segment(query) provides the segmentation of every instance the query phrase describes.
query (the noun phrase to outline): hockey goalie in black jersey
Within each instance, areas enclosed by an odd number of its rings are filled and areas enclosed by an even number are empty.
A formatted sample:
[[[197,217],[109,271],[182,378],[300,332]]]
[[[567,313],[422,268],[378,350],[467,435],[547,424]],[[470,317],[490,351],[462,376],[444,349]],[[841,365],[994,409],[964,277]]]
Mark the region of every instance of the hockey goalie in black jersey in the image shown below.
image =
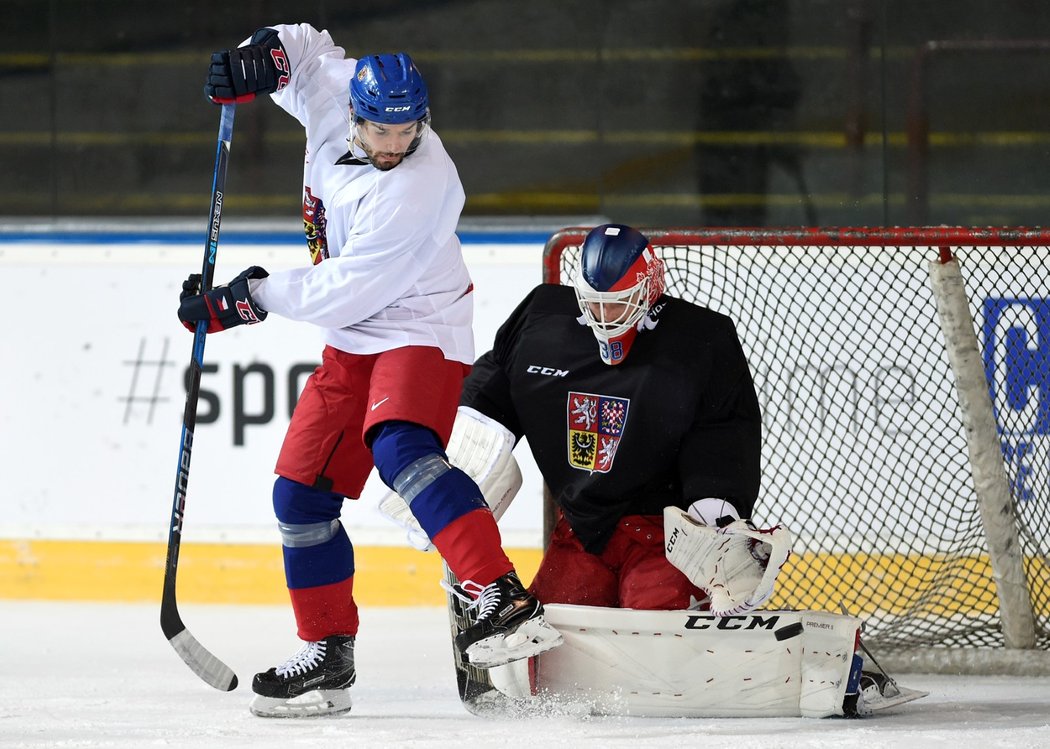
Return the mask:
[[[542,565],[530,589],[542,602],[642,609],[687,609],[710,592],[690,581],[664,554],[664,512],[669,506],[690,512],[692,518],[715,528],[750,518],[758,492],[760,475],[761,415],[750,371],[731,319],[721,314],[664,294],[664,267],[640,232],[624,225],[603,225],[587,234],[574,286],[540,285],[528,295],[497,333],[494,348],[479,359],[465,383],[461,404],[497,421],[519,438],[526,437],[560,514]],[[758,573],[763,559],[751,560]]]
[[[475,479],[498,518],[522,482],[511,451],[525,437],[556,506],[557,519],[539,569],[528,590],[543,603],[547,622],[560,631],[565,643],[526,662],[485,669],[457,659],[460,693],[469,710],[480,713],[559,711],[571,703],[596,713],[708,717],[796,715],[819,717],[864,711],[856,701],[863,688],[857,618],[825,612],[761,611],[790,552],[791,534],[779,524],[759,529],[750,521],[760,484],[761,416],[752,376],[732,319],[664,293],[664,266],[643,234],[629,226],[610,224],[591,229],[583,243],[573,286],[541,285],[532,291],[499,329],[492,349],[481,357],[466,380],[447,456]],[[414,544],[425,549],[430,541],[393,494],[384,512],[405,525]],[[472,603],[448,586],[454,634],[472,623]],[[881,687],[866,696],[885,702]]]

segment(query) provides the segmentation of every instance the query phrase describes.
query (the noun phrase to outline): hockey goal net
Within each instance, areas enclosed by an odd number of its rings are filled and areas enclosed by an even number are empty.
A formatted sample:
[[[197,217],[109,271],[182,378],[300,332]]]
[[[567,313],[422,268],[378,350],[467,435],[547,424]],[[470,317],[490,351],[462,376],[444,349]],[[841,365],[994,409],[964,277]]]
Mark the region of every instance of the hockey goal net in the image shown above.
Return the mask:
[[[1050,645],[1050,278],[1050,232],[1024,229],[643,230],[667,265],[668,292],[733,318],[753,373],[763,413],[762,486],[754,517],[758,524],[783,522],[797,540],[770,607],[845,611],[865,618],[865,641],[886,649],[995,648],[1047,649]],[[953,256],[962,272],[962,333],[943,331],[930,273]],[[544,260],[545,282],[571,283],[585,229],[565,229],[548,240]],[[976,364],[976,389],[965,395],[947,341],[976,333],[970,372]],[[990,402],[991,444],[975,448],[967,434],[975,429],[964,406]],[[980,482],[1000,488],[1000,506],[988,505]]]

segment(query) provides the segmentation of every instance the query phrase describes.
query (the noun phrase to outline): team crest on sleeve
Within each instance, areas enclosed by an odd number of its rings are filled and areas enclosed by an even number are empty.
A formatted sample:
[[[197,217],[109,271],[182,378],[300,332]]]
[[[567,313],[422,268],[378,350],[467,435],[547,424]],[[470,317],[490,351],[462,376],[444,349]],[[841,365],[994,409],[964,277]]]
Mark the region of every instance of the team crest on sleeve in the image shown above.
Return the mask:
[[[576,469],[605,473],[611,470],[616,451],[623,433],[628,415],[629,399],[585,393],[569,392],[567,403],[568,455],[570,465]]]
[[[313,196],[309,186],[304,186],[303,223],[308,247],[312,260],[315,265],[328,258],[329,254],[327,240],[325,207],[321,199]]]

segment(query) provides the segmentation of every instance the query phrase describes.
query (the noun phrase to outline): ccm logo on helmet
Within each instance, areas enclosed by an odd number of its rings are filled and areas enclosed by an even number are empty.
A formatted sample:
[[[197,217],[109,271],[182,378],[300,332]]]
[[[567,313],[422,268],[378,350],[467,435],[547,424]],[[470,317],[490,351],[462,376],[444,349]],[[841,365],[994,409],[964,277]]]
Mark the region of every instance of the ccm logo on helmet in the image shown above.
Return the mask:
[[[563,377],[568,375],[570,371],[537,365],[529,365],[526,371],[529,373],[558,377]]]
[[[385,107],[384,111],[389,112],[401,112],[410,110],[413,107],[409,106],[400,106],[396,107]]]

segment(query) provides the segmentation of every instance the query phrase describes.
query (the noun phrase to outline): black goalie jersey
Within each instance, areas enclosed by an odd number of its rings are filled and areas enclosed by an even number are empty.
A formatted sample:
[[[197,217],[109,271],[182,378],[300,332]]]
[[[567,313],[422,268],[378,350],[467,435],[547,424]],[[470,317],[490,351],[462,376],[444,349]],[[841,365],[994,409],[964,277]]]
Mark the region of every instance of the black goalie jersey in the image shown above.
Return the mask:
[[[501,422],[520,439],[526,437],[545,482],[586,550],[600,554],[619,519],[626,515],[660,515],[668,504],[683,508],[703,497],[728,498],[745,518],[750,516],[757,496],[760,471],[761,416],[750,371],[733,324],[728,316],[664,295],[651,310],[623,363],[610,367],[600,360],[594,335],[583,322],[571,287],[543,284],[532,291],[498,331],[493,350],[480,357],[465,384],[461,402]]]

